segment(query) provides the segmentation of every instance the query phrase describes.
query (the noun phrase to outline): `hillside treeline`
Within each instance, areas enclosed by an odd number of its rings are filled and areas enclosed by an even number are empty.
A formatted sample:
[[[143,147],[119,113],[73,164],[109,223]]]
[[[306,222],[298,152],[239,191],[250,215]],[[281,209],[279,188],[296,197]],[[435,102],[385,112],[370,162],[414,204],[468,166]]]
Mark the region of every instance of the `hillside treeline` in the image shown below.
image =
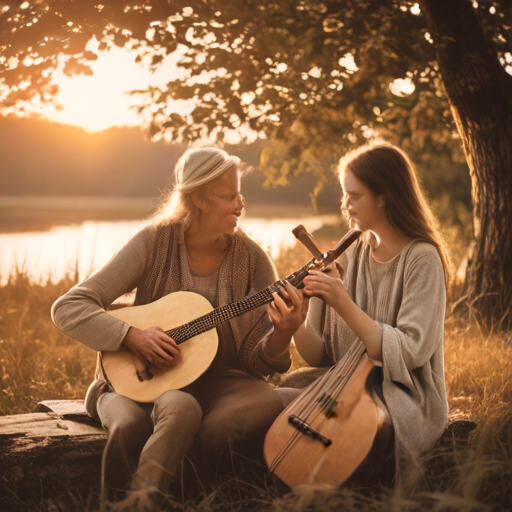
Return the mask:
[[[0,118],[0,195],[95,196],[157,197],[161,189],[172,186],[172,169],[186,146],[163,142],[149,142],[139,128],[111,128],[102,132],[90,133],[81,128],[31,119]],[[304,175],[291,180],[289,187],[263,188],[264,176],[256,171],[244,177],[243,192],[248,201],[258,203],[306,204],[310,202],[310,192],[314,189],[315,179],[310,175]],[[257,167],[264,141],[259,141],[253,144],[244,146],[227,146],[227,150],[239,156],[251,166]],[[332,187],[327,187],[320,196],[320,201],[324,206],[336,207],[339,203],[339,188],[333,174]]]

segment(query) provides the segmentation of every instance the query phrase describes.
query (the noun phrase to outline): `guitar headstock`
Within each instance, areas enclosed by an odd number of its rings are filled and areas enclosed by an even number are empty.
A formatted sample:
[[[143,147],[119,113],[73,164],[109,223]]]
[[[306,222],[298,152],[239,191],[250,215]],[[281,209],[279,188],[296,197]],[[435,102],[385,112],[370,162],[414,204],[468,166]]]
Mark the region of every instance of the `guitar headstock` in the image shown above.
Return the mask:
[[[305,247],[313,254],[314,258],[303,267],[297,271],[287,276],[286,280],[299,289],[303,288],[302,280],[308,275],[309,270],[313,269],[324,270],[328,265],[334,261],[355,241],[361,236],[362,232],[357,230],[349,230],[339,242],[328,251],[324,253],[319,243],[309,234],[303,225],[298,225],[292,232]]]

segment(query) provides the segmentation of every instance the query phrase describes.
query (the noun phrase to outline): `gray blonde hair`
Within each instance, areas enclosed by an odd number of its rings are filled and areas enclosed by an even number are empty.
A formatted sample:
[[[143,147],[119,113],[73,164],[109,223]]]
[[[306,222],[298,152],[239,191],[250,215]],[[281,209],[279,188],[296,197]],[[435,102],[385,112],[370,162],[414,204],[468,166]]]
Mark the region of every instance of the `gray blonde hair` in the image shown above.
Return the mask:
[[[154,224],[166,224],[176,221],[181,221],[186,229],[199,212],[191,197],[195,193],[205,197],[212,181],[219,177],[229,170],[239,168],[240,158],[231,155],[220,149],[213,147],[204,147],[187,150],[181,157],[175,167],[175,185],[172,191],[162,203],[151,219]]]

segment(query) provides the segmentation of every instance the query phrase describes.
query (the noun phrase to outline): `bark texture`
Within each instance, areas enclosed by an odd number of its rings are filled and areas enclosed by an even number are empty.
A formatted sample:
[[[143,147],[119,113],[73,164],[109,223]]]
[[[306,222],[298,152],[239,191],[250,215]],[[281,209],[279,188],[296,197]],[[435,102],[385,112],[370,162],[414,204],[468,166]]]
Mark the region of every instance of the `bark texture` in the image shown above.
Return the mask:
[[[76,511],[86,509],[86,503],[95,507],[99,491],[100,479],[101,458],[107,435],[100,426],[85,418],[85,410],[83,415],[72,413],[73,421],[55,412],[40,412],[28,414],[0,417],[0,508],[3,512],[20,511],[49,510],[52,506],[59,510]]]
[[[505,72],[498,59],[496,49],[491,41],[487,40],[470,0],[420,0],[421,9],[426,15],[437,53],[437,60],[451,109],[457,125],[471,174],[474,209],[474,241],[468,265],[465,290],[467,303],[472,314],[490,328],[512,329],[512,198],[512,77]]]

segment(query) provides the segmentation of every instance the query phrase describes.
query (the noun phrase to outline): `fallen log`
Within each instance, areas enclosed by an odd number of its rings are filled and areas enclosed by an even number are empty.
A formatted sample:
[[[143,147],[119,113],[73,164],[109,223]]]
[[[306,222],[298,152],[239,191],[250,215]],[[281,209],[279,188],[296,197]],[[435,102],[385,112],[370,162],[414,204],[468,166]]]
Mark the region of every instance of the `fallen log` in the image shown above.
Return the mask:
[[[100,483],[101,459],[107,436],[101,426],[87,417],[81,401],[73,400],[41,402],[32,413],[9,416],[0,416],[0,512],[45,511],[51,509],[64,512],[94,510],[98,507]],[[438,453],[430,471],[437,473],[451,464],[452,450],[467,443],[469,435],[476,425],[467,418],[454,416],[437,446],[446,449]],[[318,377],[318,372],[311,369],[304,369],[283,382],[289,389],[302,387]]]
[[[99,424],[93,422],[86,416],[82,401],[52,401],[38,404],[34,413],[0,417],[0,510],[5,512],[44,509],[49,508],[49,504],[58,504],[61,510],[83,510],[87,500],[97,501],[100,481],[101,455],[106,442],[106,434]]]

